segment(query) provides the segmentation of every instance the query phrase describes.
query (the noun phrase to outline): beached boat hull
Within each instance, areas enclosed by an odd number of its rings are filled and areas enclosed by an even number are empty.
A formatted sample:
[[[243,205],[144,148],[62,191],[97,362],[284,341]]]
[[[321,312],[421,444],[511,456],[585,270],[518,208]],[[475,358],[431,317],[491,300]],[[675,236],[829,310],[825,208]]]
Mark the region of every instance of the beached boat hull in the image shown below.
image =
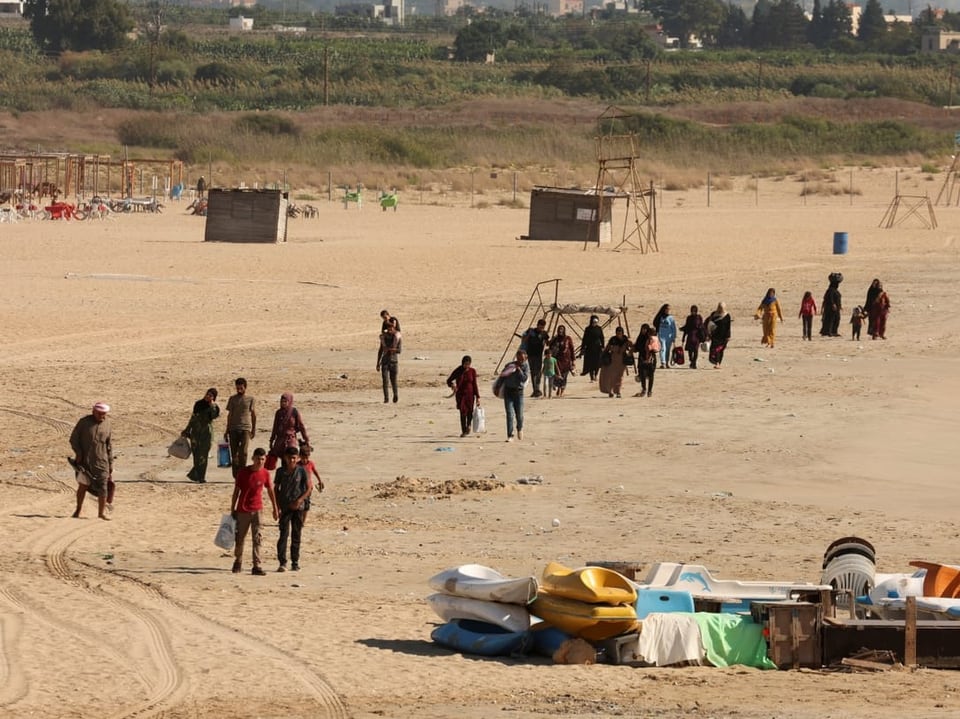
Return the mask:
[[[577,569],[571,569],[555,562],[550,562],[544,570],[540,583],[541,591],[550,595],[587,603],[604,604],[632,604],[636,602],[637,596],[634,584],[628,579],[612,569],[590,566]]]
[[[950,565],[915,560],[908,563],[912,566],[927,570],[923,583],[923,597],[950,598],[960,598],[960,566]]]
[[[469,619],[455,619],[434,629],[430,638],[438,644],[463,653],[484,656],[509,656],[527,653],[531,644],[530,631],[513,632],[496,625]]]
[[[426,601],[440,618],[447,622],[457,619],[473,620],[495,625],[512,632],[520,632],[528,630],[531,624],[530,613],[523,606],[481,600],[439,593],[427,596]]]
[[[536,598],[538,590],[538,583],[536,577],[510,578],[505,576],[493,569],[479,564],[468,564],[440,572],[429,579],[427,584],[436,592],[487,601],[524,605],[528,604]]]
[[[830,585],[816,585],[804,583],[729,580],[715,578],[705,566],[692,564],[661,562],[653,565],[644,580],[636,582],[637,588],[666,588],[689,592],[695,600],[701,599],[721,602],[722,612],[736,612],[749,610],[750,604],[756,601],[787,601],[805,593],[816,593],[833,589]]]
[[[608,638],[634,630],[638,625],[635,608],[629,604],[613,605],[595,604],[541,593],[531,607],[532,613],[550,625],[571,635],[591,640],[599,640]]]

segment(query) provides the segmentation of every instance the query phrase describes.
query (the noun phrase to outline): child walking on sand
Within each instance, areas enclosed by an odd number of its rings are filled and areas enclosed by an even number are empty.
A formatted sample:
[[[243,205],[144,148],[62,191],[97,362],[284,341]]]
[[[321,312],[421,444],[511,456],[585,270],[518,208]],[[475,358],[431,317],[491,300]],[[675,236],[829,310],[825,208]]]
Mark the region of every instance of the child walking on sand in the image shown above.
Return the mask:
[[[315,478],[312,488],[319,492],[323,491],[324,485],[315,464],[310,458],[312,451],[312,446],[306,443],[300,446],[300,459],[299,464],[304,467],[307,474],[311,479]],[[306,517],[311,505],[311,496],[308,496],[304,502],[303,511],[303,521],[306,522]]]
[[[863,322],[866,316],[866,314],[861,306],[856,306],[853,310],[850,321],[852,332],[852,340],[859,341]]]
[[[553,357],[550,348],[545,348],[543,356],[543,362],[542,369],[545,385],[544,395],[548,398],[552,398],[554,386],[554,382],[557,371],[557,359]]]
[[[813,318],[817,313],[817,306],[811,291],[805,291],[798,316],[802,319],[803,329],[803,339],[808,340],[812,340],[812,324]]]

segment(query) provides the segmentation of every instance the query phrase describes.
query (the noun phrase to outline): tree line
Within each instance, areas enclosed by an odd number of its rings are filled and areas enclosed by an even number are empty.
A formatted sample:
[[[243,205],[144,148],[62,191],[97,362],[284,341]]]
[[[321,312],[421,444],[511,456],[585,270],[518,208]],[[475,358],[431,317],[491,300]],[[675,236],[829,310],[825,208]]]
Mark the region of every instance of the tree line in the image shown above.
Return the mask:
[[[629,61],[653,57],[664,50],[651,33],[658,26],[667,37],[676,38],[681,48],[777,50],[819,49],[842,53],[871,52],[903,56],[919,52],[921,36],[926,29],[960,30],[960,13],[946,12],[939,17],[929,5],[913,22],[887,23],[879,0],[867,0],[855,33],[849,6],[842,0],[814,0],[809,19],[798,0],[759,0],[749,17],[739,5],[719,0],[636,0],[642,12],[629,14],[609,8],[556,18],[532,11],[525,5],[512,12],[488,8],[482,12],[467,4],[451,17],[410,16],[403,28],[390,28],[371,18],[334,16],[322,13],[293,15],[258,6],[251,8],[191,8],[164,0],[143,0],[129,3],[124,0],[27,0],[24,13],[40,51],[54,55],[67,51],[114,51],[133,41],[159,47],[165,34],[176,40],[190,24],[226,24],[231,15],[253,16],[260,26],[281,23],[304,26],[309,30],[363,29],[425,37],[452,37],[452,57],[459,61],[484,61],[492,52],[502,61],[552,60],[564,56],[597,61]]]

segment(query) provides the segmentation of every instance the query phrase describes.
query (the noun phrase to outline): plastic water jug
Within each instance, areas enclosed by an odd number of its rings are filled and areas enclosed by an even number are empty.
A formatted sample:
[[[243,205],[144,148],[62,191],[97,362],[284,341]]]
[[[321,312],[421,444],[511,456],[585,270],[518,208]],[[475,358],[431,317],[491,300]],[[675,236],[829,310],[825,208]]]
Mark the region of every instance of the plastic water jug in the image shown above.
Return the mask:
[[[218,467],[227,467],[231,466],[231,457],[229,444],[226,442],[220,442],[217,446]]]

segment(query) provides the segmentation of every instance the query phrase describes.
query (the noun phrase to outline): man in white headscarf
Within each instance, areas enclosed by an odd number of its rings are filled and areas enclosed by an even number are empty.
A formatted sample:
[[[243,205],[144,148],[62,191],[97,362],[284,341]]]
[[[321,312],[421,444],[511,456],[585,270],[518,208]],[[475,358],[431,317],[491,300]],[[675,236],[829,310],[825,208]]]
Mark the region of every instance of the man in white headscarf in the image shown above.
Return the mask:
[[[70,444],[76,456],[68,460],[75,471],[78,484],[76,496],[76,509],[72,516],[79,518],[86,492],[89,492],[98,498],[98,517],[107,521],[106,511],[107,505],[112,503],[113,488],[112,473],[113,454],[112,447],[112,429],[110,421],[107,416],[110,411],[110,406],[104,402],[97,402],[92,409],[92,413],[80,419],[77,423],[70,437]]]

